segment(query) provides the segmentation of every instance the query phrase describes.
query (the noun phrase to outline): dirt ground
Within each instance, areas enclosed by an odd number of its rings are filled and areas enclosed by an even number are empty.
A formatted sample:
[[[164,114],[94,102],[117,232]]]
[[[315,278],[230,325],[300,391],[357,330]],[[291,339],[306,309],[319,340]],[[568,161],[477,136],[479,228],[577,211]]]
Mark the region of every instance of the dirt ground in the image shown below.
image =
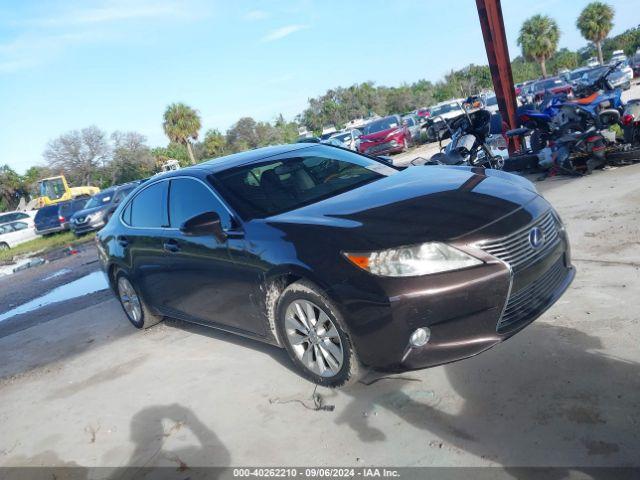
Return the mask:
[[[337,391],[318,389],[316,398],[331,409],[315,410],[313,386],[294,373],[284,350],[207,329],[169,321],[141,333],[130,326],[117,302],[107,290],[13,319],[13,327],[0,321],[0,466],[34,465],[135,466],[167,465],[180,469],[209,465],[231,465],[558,466],[573,470],[593,466],[639,466],[640,428],[640,316],[640,208],[640,169],[640,165],[597,172],[586,178],[555,178],[536,184],[566,221],[578,273],[574,283],[558,303],[532,325],[508,341],[472,359]],[[0,279],[0,311],[7,310],[10,292],[40,293],[96,269],[92,249],[81,254]],[[64,268],[72,270],[46,285],[40,280]],[[23,321],[29,328],[14,328]]]

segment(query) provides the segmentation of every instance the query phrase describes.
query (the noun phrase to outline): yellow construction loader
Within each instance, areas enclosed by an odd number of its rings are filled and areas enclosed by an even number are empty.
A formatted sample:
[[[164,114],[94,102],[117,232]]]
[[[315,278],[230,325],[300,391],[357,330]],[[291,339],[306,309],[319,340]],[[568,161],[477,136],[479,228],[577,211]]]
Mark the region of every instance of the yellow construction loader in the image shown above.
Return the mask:
[[[93,196],[101,190],[97,187],[91,186],[69,187],[66,179],[64,175],[60,175],[43,179],[38,182],[38,192],[39,196],[35,201],[35,208],[41,208],[45,206],[63,202],[79,196]]]

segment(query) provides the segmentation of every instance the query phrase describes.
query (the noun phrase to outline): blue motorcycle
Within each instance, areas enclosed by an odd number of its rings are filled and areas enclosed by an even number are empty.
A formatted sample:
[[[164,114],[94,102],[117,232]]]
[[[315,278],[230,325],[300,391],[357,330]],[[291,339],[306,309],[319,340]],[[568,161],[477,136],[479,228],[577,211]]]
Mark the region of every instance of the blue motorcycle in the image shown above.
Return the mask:
[[[555,139],[572,132],[584,132],[592,128],[598,130],[618,122],[624,107],[621,97],[622,91],[611,86],[606,77],[616,70],[617,65],[605,67],[603,73],[592,83],[576,90],[575,95],[580,98],[569,100],[563,95],[555,95],[546,97],[539,110],[523,108],[519,111],[519,117],[522,125],[532,130],[530,145],[533,152],[538,152]]]

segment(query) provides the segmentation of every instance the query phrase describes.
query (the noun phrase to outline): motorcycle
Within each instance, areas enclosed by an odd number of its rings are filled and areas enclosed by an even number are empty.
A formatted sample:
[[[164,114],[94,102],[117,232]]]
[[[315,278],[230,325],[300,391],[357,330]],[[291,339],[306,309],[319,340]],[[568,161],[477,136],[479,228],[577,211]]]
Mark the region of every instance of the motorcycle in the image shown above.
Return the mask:
[[[599,130],[618,122],[624,106],[621,97],[622,91],[611,86],[607,79],[610,74],[615,71],[618,65],[614,65],[608,68],[594,81],[590,84],[578,89],[574,92],[578,98],[568,101],[565,95],[556,95],[546,98],[539,111],[525,108],[519,111],[519,117],[522,125],[532,130],[530,142],[531,148],[534,152],[538,152],[557,139],[570,132],[583,132],[593,127]]]
[[[469,113],[465,109],[463,114],[451,120],[443,119],[447,132],[439,138],[441,152],[435,154],[428,160],[417,158],[412,161],[411,165],[464,165],[498,169],[502,169],[504,162],[501,156],[493,154],[487,143],[491,124],[491,113],[485,110],[479,110]],[[443,150],[441,141],[447,138],[452,138]]]

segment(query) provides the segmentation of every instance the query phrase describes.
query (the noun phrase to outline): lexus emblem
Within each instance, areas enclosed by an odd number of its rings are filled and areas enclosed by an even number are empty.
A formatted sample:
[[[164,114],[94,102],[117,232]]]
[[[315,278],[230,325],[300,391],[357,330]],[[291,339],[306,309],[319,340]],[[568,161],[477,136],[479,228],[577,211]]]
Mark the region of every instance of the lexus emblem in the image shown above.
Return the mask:
[[[530,230],[529,235],[529,242],[531,246],[535,249],[542,247],[545,241],[544,234],[542,230],[538,227],[535,227]]]

